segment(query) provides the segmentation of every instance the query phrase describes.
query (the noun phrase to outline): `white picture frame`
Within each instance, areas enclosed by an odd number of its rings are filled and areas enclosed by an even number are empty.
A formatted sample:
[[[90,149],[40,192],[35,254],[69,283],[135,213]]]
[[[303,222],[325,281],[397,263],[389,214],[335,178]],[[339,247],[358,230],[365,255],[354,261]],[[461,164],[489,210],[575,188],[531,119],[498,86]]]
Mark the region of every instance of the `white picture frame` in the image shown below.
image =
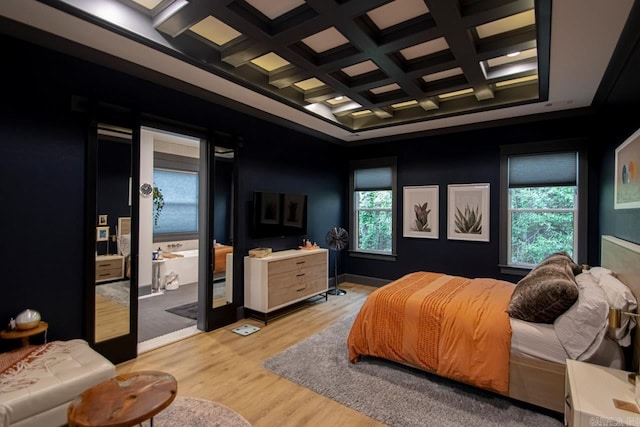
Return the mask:
[[[107,226],[103,227],[96,227],[96,241],[99,242],[104,241],[108,241],[109,239],[109,228],[110,227]]]
[[[477,183],[475,184],[452,184],[448,185],[448,213],[447,236],[448,240],[464,240],[490,242],[489,226],[490,220],[490,183]]]
[[[640,171],[637,169],[640,168],[640,128],[620,145],[615,149],[615,169],[614,192],[614,209],[627,209],[640,208]]]
[[[429,185],[427,186],[409,186],[403,187],[403,236],[405,237],[439,239],[439,185]]]

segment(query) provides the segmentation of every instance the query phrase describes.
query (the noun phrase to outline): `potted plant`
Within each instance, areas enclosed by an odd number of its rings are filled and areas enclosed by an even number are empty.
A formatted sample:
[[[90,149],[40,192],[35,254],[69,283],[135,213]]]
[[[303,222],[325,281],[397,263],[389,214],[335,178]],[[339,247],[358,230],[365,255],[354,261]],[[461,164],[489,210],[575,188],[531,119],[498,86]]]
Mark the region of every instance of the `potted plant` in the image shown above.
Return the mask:
[[[153,188],[153,208],[154,224],[156,227],[161,212],[165,204],[162,192],[158,187],[154,185]]]

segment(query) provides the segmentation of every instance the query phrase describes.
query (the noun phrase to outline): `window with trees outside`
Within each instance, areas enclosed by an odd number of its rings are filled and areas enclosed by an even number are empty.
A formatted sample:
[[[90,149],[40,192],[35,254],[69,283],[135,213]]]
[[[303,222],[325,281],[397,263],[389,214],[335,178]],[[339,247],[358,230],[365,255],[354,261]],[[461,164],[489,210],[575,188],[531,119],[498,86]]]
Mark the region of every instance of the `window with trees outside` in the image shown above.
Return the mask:
[[[372,254],[391,255],[395,253],[395,214],[396,176],[395,159],[386,158],[352,163],[351,169],[352,219],[352,241],[351,250],[356,252]]]
[[[503,218],[505,230],[501,247],[501,263],[510,267],[532,268],[552,253],[565,250],[576,262],[582,237],[581,228],[581,206],[586,206],[581,199],[584,193],[579,186],[580,164],[580,156],[577,150],[561,152],[504,155],[502,167],[503,179],[503,191],[506,201],[506,214]]]

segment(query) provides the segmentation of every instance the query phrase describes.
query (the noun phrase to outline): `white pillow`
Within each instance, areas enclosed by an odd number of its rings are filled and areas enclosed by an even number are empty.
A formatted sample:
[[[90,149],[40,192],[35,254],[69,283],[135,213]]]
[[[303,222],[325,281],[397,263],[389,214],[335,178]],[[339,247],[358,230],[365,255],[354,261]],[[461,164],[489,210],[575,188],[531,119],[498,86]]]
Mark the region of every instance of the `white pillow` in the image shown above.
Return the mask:
[[[638,306],[637,300],[627,286],[614,276],[605,274],[600,277],[598,283],[604,292],[610,307],[618,308],[626,312],[635,312]],[[607,335],[614,340],[620,345],[625,347],[631,345],[631,331],[636,325],[636,317],[625,315],[621,315],[621,327],[617,329],[609,329]]]
[[[591,274],[597,282],[604,276],[614,276],[614,273],[610,270],[606,268],[602,267],[591,267],[590,269],[585,271],[585,273]]]
[[[607,321],[609,305],[603,290],[595,281],[591,275],[582,273],[576,276],[576,280],[579,290],[578,300],[564,313],[559,316],[554,322],[554,327],[557,337],[567,353],[574,360],[586,360],[598,349],[607,332]]]
[[[129,256],[130,252],[130,234],[122,234],[124,235],[119,235],[117,238],[117,247],[119,254],[125,257]]]

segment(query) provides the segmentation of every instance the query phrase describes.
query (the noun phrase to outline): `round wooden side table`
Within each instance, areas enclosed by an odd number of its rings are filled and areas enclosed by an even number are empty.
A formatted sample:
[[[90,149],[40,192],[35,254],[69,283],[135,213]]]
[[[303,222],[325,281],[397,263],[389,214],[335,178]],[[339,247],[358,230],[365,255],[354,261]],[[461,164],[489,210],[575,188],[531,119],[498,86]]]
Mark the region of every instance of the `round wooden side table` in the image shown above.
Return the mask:
[[[30,329],[20,330],[22,329],[16,329],[9,331],[6,330],[0,331],[0,338],[9,340],[10,339],[21,339],[21,343],[23,347],[29,346],[29,337],[42,333],[44,333],[44,343],[47,343],[47,338],[48,322],[41,321],[38,326]]]
[[[173,376],[167,373],[159,371],[140,371],[119,375],[85,390],[82,394],[72,401],[67,410],[68,427],[127,427],[137,425],[146,420],[150,420],[153,426],[153,417],[171,404],[175,398],[177,391],[177,382]]]

